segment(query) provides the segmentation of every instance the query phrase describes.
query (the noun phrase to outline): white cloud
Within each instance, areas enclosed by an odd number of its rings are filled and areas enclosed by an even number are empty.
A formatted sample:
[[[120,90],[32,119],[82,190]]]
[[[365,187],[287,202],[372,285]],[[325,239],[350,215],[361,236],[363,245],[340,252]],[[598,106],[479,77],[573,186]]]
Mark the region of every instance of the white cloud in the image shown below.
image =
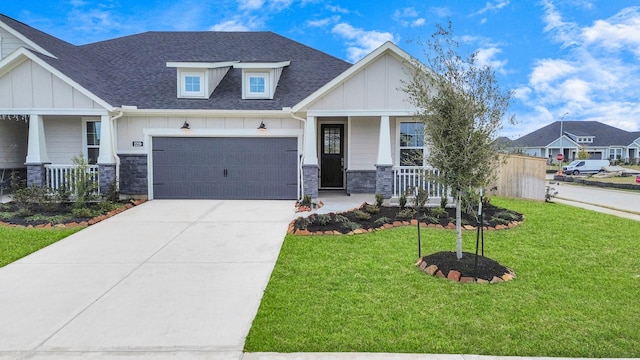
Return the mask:
[[[339,23],[333,27],[332,32],[348,40],[347,57],[350,61],[355,62],[359,60],[380,46],[387,41],[395,41],[394,36],[389,32],[368,31],[358,28],[356,28],[346,23]]]
[[[426,21],[424,18],[419,17],[419,14],[415,8],[411,7],[405,8],[396,10],[393,15],[393,19],[398,22],[405,27],[416,27],[424,25]]]
[[[610,51],[615,51],[623,48],[627,48],[640,58],[640,7],[632,7],[623,10],[610,19],[596,21],[593,26],[582,29],[582,35],[586,45],[600,46]]]
[[[232,20],[229,20],[215,25],[210,28],[211,31],[247,31],[251,30],[249,26],[245,24],[241,23],[236,19]]]
[[[483,14],[484,13],[490,11],[496,12],[509,5],[510,4],[510,0],[498,0],[494,2],[486,2],[486,4],[484,8],[475,13],[475,15]]]
[[[348,14],[351,12],[347,9],[343,8],[339,6],[329,5],[327,5],[327,9],[332,12],[337,13]]]
[[[240,10],[256,10],[262,8],[265,2],[265,0],[238,0],[238,6]]]
[[[493,47],[482,48],[476,51],[476,58],[479,65],[484,66],[488,66],[497,73],[506,74],[506,70],[505,67],[507,63],[507,60],[498,60],[494,57],[503,51],[495,46]]]
[[[321,19],[313,20],[309,20],[306,22],[307,26],[312,27],[325,27],[340,20],[340,16],[332,16],[332,17]]]
[[[572,120],[595,120],[630,131],[640,131],[640,86],[640,65],[638,61],[640,54],[640,7],[631,7],[621,10],[611,18],[599,19],[590,24],[584,25],[563,20],[562,14],[554,5],[553,0],[543,0],[545,31],[551,33],[553,41],[557,41],[564,50],[563,56],[538,60],[534,65],[529,76],[528,84],[522,86],[515,92],[514,101],[519,101],[530,109],[516,116],[527,123],[523,126],[527,128],[534,125],[538,129],[542,124],[558,120],[561,113],[569,112]]]

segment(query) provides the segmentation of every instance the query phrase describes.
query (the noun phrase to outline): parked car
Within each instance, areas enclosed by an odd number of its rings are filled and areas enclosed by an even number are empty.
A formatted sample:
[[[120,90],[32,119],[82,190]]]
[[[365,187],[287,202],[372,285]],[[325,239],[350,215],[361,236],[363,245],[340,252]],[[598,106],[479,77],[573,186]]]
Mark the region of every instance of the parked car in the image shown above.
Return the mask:
[[[582,174],[593,173],[597,173],[601,171],[603,167],[611,165],[608,160],[574,160],[562,169],[565,174],[577,175]]]

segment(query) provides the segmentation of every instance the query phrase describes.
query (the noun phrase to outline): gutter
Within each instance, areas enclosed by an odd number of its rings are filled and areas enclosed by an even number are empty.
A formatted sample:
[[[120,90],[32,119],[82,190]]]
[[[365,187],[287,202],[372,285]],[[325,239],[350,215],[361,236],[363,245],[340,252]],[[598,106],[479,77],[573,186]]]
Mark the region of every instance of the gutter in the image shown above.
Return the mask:
[[[306,135],[303,130],[302,147],[303,153],[300,157],[300,177],[299,179],[301,187],[300,188],[301,190],[299,196],[298,201],[302,201],[304,197],[304,175],[302,169],[302,165],[304,162],[304,157],[305,139]],[[288,111],[291,117],[302,122],[303,124],[303,129],[306,129],[306,119],[295,115],[291,108],[283,108],[283,111]]]
[[[115,140],[116,138],[114,128],[115,121],[123,116],[124,112],[121,108],[118,114],[111,118],[109,123],[111,135],[111,143],[112,155],[116,160],[116,180],[117,178],[116,185],[117,185],[116,190],[119,191],[119,183],[120,159],[117,153]]]

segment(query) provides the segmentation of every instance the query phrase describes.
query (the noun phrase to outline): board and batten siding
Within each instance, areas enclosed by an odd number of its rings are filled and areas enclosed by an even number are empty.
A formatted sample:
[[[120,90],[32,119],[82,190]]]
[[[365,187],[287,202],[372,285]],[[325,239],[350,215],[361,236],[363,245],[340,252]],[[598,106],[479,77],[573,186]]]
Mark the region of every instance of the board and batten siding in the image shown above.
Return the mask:
[[[378,151],[378,140],[380,132],[379,127],[380,121],[380,117],[352,117],[350,123],[350,136],[348,140],[349,148],[349,155],[348,170],[375,170]]]
[[[24,167],[25,159],[27,151],[28,129],[28,123],[22,120],[4,119],[0,119],[0,168],[20,168]]]
[[[268,129],[302,129],[302,123],[298,120],[290,118],[246,117],[201,117],[181,116],[177,117],[171,116],[125,116],[116,120],[116,125],[117,143],[116,148],[118,153],[140,153],[145,152],[146,144],[144,144],[144,129],[179,129],[185,121],[189,123],[190,129],[194,130],[211,129],[257,129],[261,122],[264,122]],[[144,147],[134,147],[132,142],[143,141]]]
[[[30,60],[26,60],[0,78],[0,108],[23,108],[46,109],[104,109],[88,97],[39,65]]]
[[[410,78],[401,59],[386,53],[341,83],[328,93],[310,105],[309,110],[372,110],[405,109],[410,105],[407,94],[402,89],[402,80],[410,81]]]
[[[69,165],[72,164],[72,159],[83,153],[82,130],[82,119],[78,117],[50,116],[46,116],[43,121],[46,138],[46,144],[49,161],[53,164]]]

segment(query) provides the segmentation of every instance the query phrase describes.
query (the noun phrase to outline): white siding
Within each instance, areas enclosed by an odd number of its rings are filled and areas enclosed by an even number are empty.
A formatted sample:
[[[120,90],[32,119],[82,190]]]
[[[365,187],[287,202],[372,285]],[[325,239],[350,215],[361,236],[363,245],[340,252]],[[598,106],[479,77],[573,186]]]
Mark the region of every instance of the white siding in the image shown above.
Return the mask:
[[[394,56],[387,53],[369,64],[340,84],[327,94],[321,97],[308,108],[312,110],[330,110],[351,109],[374,110],[394,110],[411,108],[407,95],[402,89],[402,80],[408,81],[410,78],[405,69],[403,62]]]
[[[88,97],[83,94],[31,60],[26,60],[0,78],[0,108],[24,108],[47,109],[101,109],[101,107]]]
[[[0,168],[19,168],[24,166],[27,151],[28,125],[24,120],[0,119]]]
[[[380,117],[352,117],[350,123],[350,135],[348,143],[349,145],[349,157],[348,170],[375,170],[376,160],[377,160]]]
[[[0,36],[2,39],[0,52],[3,58],[7,56],[14,51],[21,47],[29,48],[25,43],[20,40],[2,28],[0,28]]]
[[[290,118],[232,117],[186,117],[150,116],[128,117],[125,116],[117,120],[116,129],[117,142],[116,147],[118,153],[140,153],[145,152],[145,147],[133,147],[133,141],[144,141],[144,129],[179,129],[186,120],[189,124],[191,129],[257,129],[261,122],[264,122],[268,129],[302,129],[303,125],[300,121]]]
[[[45,116],[43,121],[45,131],[46,143],[49,159],[54,164],[72,164],[72,158],[78,156],[83,153],[82,140],[82,121],[80,117]]]

